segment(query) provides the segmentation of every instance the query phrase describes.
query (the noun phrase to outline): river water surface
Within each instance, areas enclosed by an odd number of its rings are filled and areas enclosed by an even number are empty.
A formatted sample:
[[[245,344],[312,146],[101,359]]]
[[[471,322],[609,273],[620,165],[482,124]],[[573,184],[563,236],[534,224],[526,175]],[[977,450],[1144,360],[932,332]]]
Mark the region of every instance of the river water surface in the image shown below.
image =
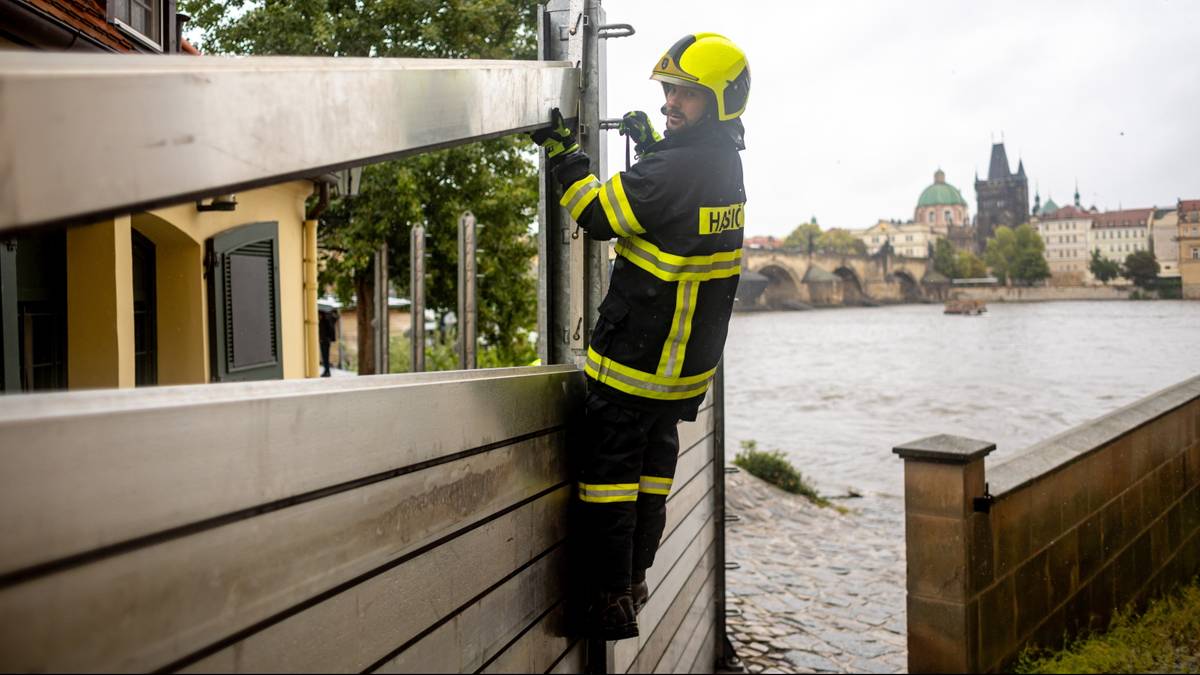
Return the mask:
[[[825,493],[839,493],[848,488],[895,497],[902,493],[902,462],[890,452],[894,445],[937,433],[957,434],[998,443],[987,463],[1001,462],[1029,445],[1200,373],[1200,301],[1109,302],[993,304],[986,315],[975,317],[944,315],[939,304],[734,315],[725,352],[727,404],[727,452],[731,458],[742,440],[755,439],[762,449],[781,448]]]

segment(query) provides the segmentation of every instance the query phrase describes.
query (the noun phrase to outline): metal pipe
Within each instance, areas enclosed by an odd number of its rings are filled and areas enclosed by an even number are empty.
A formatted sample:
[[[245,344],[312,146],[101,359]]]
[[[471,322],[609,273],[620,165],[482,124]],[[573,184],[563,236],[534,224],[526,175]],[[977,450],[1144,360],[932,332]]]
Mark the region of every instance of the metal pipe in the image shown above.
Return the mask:
[[[476,220],[473,214],[467,211],[458,220],[458,253],[459,257],[458,274],[458,303],[457,307],[458,325],[458,349],[460,370],[477,368],[476,349],[477,318],[476,283]]]
[[[228,57],[177,55],[97,55],[0,51],[0,166],[19,167],[20,181],[11,172],[0,179],[0,229],[86,222],[307,177],[334,170],[535,129],[549,124],[551,108],[570,109],[576,98],[578,70],[562,62],[360,58]],[[95,134],[95,119],[122,120]],[[163,114],[161,101],[171,101],[171,114]]]
[[[317,235],[318,219],[305,219],[303,226],[303,280],[304,298],[305,376],[310,378],[319,376],[319,367],[318,284]]]
[[[410,236],[410,290],[411,302],[410,306],[411,316],[411,372],[422,372],[425,368],[425,355],[424,351],[425,341],[424,292],[425,238],[424,227],[419,225],[412,228]]]
[[[390,324],[389,309],[388,247],[386,242],[381,244],[374,256],[374,288],[375,316],[373,324],[374,335],[375,369],[375,374],[386,374],[390,372],[389,361]]]

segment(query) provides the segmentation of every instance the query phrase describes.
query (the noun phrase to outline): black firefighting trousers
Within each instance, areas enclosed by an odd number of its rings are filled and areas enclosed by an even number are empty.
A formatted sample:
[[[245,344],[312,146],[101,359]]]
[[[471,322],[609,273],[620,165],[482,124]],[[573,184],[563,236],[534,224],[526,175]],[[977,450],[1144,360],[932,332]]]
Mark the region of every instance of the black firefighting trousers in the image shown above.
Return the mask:
[[[675,471],[679,444],[676,426],[680,418],[678,411],[646,411],[629,408],[607,400],[589,390],[586,400],[577,469],[577,505],[581,523],[579,547],[588,567],[589,586],[596,590],[618,591],[629,588],[633,578],[651,567],[665,526],[666,504]]]

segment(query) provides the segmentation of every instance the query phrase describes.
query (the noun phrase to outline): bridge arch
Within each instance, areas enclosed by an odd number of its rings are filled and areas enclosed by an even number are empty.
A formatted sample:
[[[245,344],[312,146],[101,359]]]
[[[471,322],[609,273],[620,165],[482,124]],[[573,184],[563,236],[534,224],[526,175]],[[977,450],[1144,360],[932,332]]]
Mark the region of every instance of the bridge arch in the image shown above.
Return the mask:
[[[918,281],[906,270],[901,269],[895,271],[893,276],[900,285],[903,298],[905,302],[916,302],[921,300],[922,296],[922,290]]]
[[[796,304],[805,302],[801,292],[801,283],[795,276],[792,270],[784,266],[775,264],[768,264],[753,271],[767,277],[768,283],[761,297],[760,304],[772,309],[782,309],[793,308]]]
[[[858,273],[851,267],[845,265],[834,268],[834,274],[841,278],[842,282],[843,296],[843,304],[850,306],[864,305],[868,303],[869,298],[865,292],[864,287]]]

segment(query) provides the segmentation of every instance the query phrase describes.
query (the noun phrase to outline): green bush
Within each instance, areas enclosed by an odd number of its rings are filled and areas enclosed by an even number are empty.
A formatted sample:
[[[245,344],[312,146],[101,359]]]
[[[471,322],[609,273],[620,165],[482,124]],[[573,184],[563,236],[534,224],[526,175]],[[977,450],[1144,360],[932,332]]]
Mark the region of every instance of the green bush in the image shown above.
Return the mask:
[[[832,505],[828,500],[820,496],[816,489],[809,484],[802,475],[779,450],[765,451],[758,450],[756,440],[746,440],[741,442],[742,450],[734,457],[734,464],[751,474],[776,486],[790,493],[802,496],[818,506],[826,507]]]
[[[1176,592],[1153,601],[1142,615],[1136,615],[1128,608],[1116,614],[1105,632],[1082,637],[1061,651],[1051,652],[1034,648],[1022,652],[1015,671],[1019,673],[1195,673],[1200,672],[1200,580],[1195,580]]]

